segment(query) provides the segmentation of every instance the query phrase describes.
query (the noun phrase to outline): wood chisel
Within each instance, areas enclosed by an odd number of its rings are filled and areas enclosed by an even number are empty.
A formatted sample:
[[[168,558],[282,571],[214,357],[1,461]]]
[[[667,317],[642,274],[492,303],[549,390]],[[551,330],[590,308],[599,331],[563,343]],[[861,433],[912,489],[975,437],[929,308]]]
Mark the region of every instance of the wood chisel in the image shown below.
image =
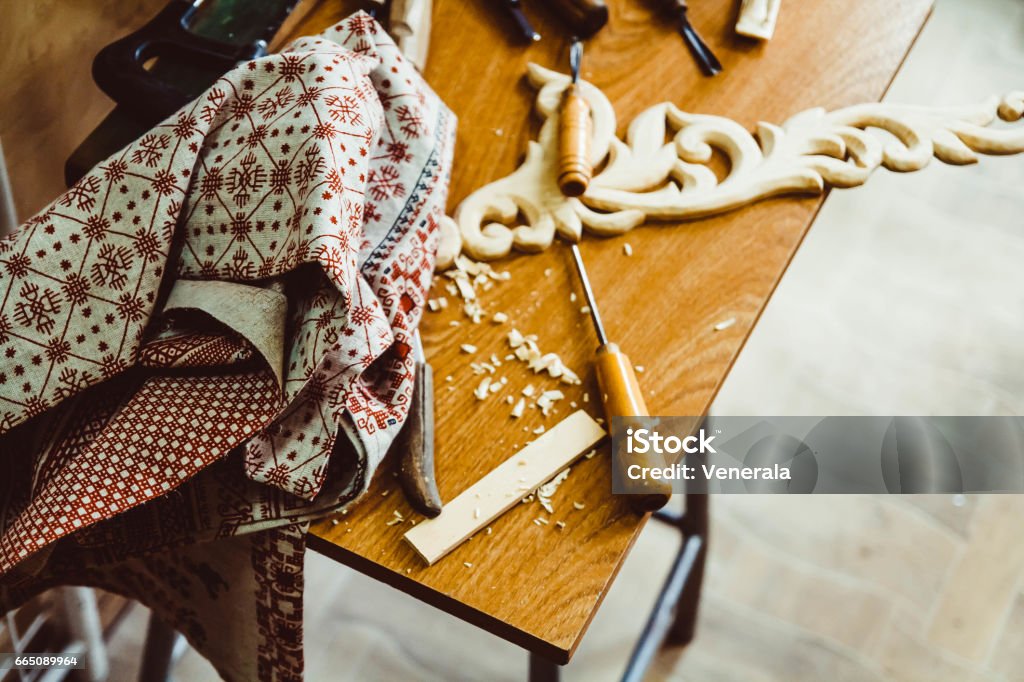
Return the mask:
[[[536,42],[541,40],[541,36],[533,27],[523,12],[520,0],[501,0],[501,4],[505,9],[516,26],[520,36],[528,43]]]
[[[614,343],[609,341],[605,333],[583,260],[577,244],[573,243],[571,247],[573,258],[590,312],[591,319],[600,344],[595,355],[595,368],[609,432],[614,433],[613,418],[618,417],[645,417],[649,415],[634,368],[627,355]],[[631,501],[635,509],[643,512],[654,511],[666,505],[672,493],[671,484],[664,480],[646,480],[635,482],[630,486],[643,486],[645,492],[631,495]],[[651,468],[664,467],[664,463],[643,455],[634,454],[628,463],[619,457],[613,460],[620,469],[617,473],[625,480],[625,468],[629,463]],[[627,418],[621,428],[626,428],[630,422]]]
[[[436,481],[435,468],[435,458],[434,393],[432,367],[426,362],[418,330],[413,337],[413,351],[416,364],[416,374],[409,416],[392,447],[399,457],[399,480],[406,498],[416,511],[430,518],[438,516],[443,509]]]
[[[706,76],[713,76],[722,72],[723,68],[720,62],[700,36],[688,18],[688,0],[665,0],[666,7],[674,13],[678,21],[678,28],[694,58]]]
[[[563,194],[570,197],[578,197],[585,193],[592,177],[593,170],[590,158],[590,140],[592,136],[591,108],[582,95],[579,79],[583,50],[582,42],[574,38],[570,53],[570,61],[572,81],[565,92],[560,113],[560,149],[558,173],[558,185]]]
[[[649,415],[634,369],[629,359],[616,344],[608,341],[578,245],[571,242],[572,255],[599,342],[595,358],[595,367],[609,431],[613,431],[613,417],[645,417]],[[561,113],[561,151],[559,169],[559,186],[566,196],[579,196],[585,192],[592,175],[590,163],[591,131],[590,110],[579,91],[578,78],[582,54],[582,44],[577,40],[573,42],[570,58],[574,80],[567,90]],[[645,480],[642,484],[647,492],[631,496],[634,507],[641,511],[654,511],[666,505],[672,493],[671,485],[665,480]],[[658,467],[664,464],[638,456],[632,462],[643,466]],[[626,465],[621,459],[616,459],[616,465]]]
[[[551,5],[557,12],[569,25],[576,34],[582,38],[590,38],[608,23],[609,15],[608,8],[604,0],[551,0]]]

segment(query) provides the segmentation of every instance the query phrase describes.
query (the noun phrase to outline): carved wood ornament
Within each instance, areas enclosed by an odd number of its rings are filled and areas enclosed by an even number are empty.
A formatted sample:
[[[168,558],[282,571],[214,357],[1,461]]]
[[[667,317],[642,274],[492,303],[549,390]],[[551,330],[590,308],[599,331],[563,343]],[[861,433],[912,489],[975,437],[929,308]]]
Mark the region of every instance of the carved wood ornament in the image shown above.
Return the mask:
[[[570,77],[531,63],[528,68],[529,82],[538,89],[536,107],[544,121],[537,141],[531,141],[523,164],[511,174],[474,191],[458,206],[453,218],[444,218],[437,269],[448,269],[461,251],[478,260],[492,260],[509,255],[512,249],[534,253],[548,248],[557,235],[578,242],[584,230],[599,236],[619,235],[649,221],[683,221],[719,214],[775,195],[820,195],[828,186],[846,188],[862,185],[879,166],[898,173],[923,169],[933,157],[952,165],[977,163],[979,155],[1009,155],[1024,152],[1024,127],[988,127],[998,119],[1017,123],[1024,115],[1024,90],[963,107],[934,108],[882,103],[861,104],[830,112],[817,108],[798,113],[780,126],[760,123],[755,135],[727,117],[687,113],[668,102],[649,107],[631,122],[624,141],[616,136],[617,119],[610,101],[598,88],[584,81],[579,82],[593,115],[592,161],[598,172],[581,198],[565,198],[558,188],[558,110]],[[714,148],[728,157],[730,168],[722,180],[708,166]]]

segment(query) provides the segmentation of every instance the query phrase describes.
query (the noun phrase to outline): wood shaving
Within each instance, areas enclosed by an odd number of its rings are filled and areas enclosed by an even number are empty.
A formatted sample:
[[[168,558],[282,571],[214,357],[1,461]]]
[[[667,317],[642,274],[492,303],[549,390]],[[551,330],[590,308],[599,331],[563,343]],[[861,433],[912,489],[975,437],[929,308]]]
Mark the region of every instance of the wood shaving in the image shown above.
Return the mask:
[[[516,419],[520,418],[523,414],[525,406],[525,401],[522,397],[516,403],[514,407],[511,412],[511,416]]]
[[[541,409],[543,416],[548,416],[550,415],[555,403],[560,400],[564,399],[564,394],[558,390],[544,391],[538,399],[536,404]]]
[[[554,514],[554,509],[551,500],[558,488],[568,477],[571,469],[567,468],[550,481],[538,488],[536,493],[538,501],[545,510],[550,514]]]
[[[461,344],[460,348],[464,353],[469,354],[474,354],[478,351],[477,347],[471,344]]]
[[[540,435],[544,433],[546,428],[542,425],[541,425],[537,427],[531,432],[536,435]]]
[[[474,287],[467,279],[461,278],[455,280],[456,287],[459,295],[463,298],[464,301],[474,301],[476,298],[476,293]]]
[[[464,566],[468,568],[472,568],[473,566],[473,564],[469,562],[464,562]]]
[[[563,521],[558,521],[557,520],[556,525],[560,530],[565,528],[566,526],[565,522]]]
[[[585,508],[585,504],[574,500],[573,505],[574,509],[578,510],[582,510]]]
[[[714,331],[722,331],[727,329],[733,326],[736,322],[736,318],[730,318],[714,325]]]
[[[475,301],[469,301],[464,304],[463,309],[465,315],[471,319],[473,323],[478,324],[480,323],[485,314],[485,313],[481,305]]]
[[[485,377],[483,379],[474,391],[474,396],[479,400],[484,400],[490,394],[489,388],[492,381],[490,377]]]
[[[509,345],[514,349],[516,357],[527,364],[534,373],[547,372],[550,377],[561,379],[562,383],[573,384],[581,383],[579,377],[566,366],[558,355],[554,353],[542,354],[537,344],[535,335],[525,335],[513,328],[507,335]]]

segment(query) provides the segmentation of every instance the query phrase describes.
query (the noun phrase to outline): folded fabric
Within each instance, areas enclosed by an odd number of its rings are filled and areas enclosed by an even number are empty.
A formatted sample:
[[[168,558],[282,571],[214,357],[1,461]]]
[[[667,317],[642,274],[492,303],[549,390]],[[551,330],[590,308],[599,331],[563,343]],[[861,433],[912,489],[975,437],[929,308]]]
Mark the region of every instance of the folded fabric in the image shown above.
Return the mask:
[[[354,499],[364,488],[406,418],[416,367],[409,348],[429,287],[447,192],[455,119],[376,23],[360,12],[316,37],[300,39],[279,54],[241,64],[192,103],[106,161],[0,245],[0,611],[7,611],[48,586],[69,583],[98,585],[144,601],[189,637],[227,679],[301,679],[301,574],[306,524]]]

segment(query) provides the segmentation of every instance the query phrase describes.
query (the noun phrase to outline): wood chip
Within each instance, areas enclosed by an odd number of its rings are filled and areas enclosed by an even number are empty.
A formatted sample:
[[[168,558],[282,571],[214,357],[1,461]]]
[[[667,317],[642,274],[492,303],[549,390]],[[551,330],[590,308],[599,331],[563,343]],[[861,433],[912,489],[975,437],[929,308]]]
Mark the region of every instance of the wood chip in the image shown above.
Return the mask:
[[[633,250],[631,245],[627,242],[623,244],[623,250],[624,254],[628,257],[633,255]]]
[[[478,351],[477,347],[471,344],[461,344],[460,348],[464,353],[469,354],[474,354]]]
[[[502,324],[508,321],[508,315],[502,312],[496,312],[492,317],[492,321],[497,324]]]
[[[727,329],[733,326],[736,322],[736,318],[730,318],[714,325],[714,331],[722,331]]]
[[[489,390],[492,382],[491,377],[484,377],[480,383],[474,391],[474,395],[478,400],[482,400],[486,399],[490,392]]]
[[[525,401],[522,397],[516,403],[514,407],[511,412],[511,416],[516,419],[520,418],[523,414],[525,407]]]

